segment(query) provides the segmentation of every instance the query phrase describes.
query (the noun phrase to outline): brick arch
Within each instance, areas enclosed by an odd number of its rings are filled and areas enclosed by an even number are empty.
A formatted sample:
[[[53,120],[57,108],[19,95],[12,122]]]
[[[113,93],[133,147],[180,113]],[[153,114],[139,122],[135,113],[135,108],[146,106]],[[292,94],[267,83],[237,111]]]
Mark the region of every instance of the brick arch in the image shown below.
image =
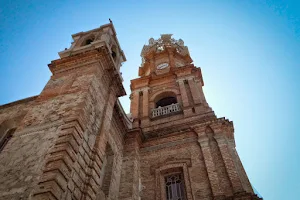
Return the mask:
[[[7,130],[14,128],[17,128],[19,125],[21,121],[24,117],[24,115],[23,115],[10,119],[8,119],[4,121],[0,124],[0,140],[2,136]]]
[[[176,97],[177,101],[177,102],[182,103],[181,98],[179,98],[179,96],[180,94],[178,89],[172,88],[166,88],[168,89],[160,90],[152,94],[149,100],[149,105],[150,109],[156,108],[155,107],[155,102],[165,97],[170,96]]]
[[[156,101],[164,97],[168,97],[166,96],[170,95],[177,98],[178,95],[180,94],[178,89],[172,88],[168,88],[164,90],[160,90],[152,94],[150,98],[150,101]]]
[[[78,42],[78,44],[76,46],[78,47],[85,46],[86,41],[89,39],[93,40],[93,42],[96,38],[95,34],[93,33],[91,33],[87,35],[82,37]]]

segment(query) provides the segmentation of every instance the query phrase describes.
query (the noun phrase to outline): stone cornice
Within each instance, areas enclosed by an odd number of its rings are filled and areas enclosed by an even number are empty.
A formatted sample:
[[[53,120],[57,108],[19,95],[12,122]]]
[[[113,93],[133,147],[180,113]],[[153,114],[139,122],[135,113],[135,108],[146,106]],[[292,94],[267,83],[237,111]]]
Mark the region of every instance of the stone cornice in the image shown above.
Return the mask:
[[[213,112],[210,112],[214,115],[204,116],[210,113],[204,114],[199,120],[199,116],[195,116],[198,118],[193,117],[175,120],[181,122],[177,124],[173,122],[172,124],[174,125],[170,126],[167,126],[153,130],[146,131],[145,129],[148,127],[143,128],[143,133],[147,139],[158,137],[161,137],[168,134],[176,132],[189,131],[193,131],[195,127],[200,126],[206,127],[208,125],[217,121],[228,121],[227,119],[223,118],[216,118]]]
[[[194,78],[202,83],[203,86],[203,81],[201,71],[201,69],[196,67],[192,64],[182,67],[174,68],[172,70],[167,73],[159,75],[152,74],[148,76],[144,76],[136,79],[131,80],[131,84],[130,87],[132,91],[141,87],[144,87],[150,85],[152,81],[158,80],[172,78],[176,78],[178,82],[179,81],[182,80],[186,80]]]

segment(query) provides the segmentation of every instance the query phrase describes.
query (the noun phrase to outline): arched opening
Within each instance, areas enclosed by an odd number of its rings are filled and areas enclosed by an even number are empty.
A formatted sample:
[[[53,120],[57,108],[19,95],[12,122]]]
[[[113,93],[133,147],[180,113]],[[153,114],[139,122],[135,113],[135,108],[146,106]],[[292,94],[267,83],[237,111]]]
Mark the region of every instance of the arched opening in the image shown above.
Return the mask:
[[[88,45],[92,43],[93,41],[93,39],[88,39],[85,41],[85,45]]]
[[[80,40],[79,46],[81,47],[84,46],[89,45],[93,42],[95,41],[95,35],[91,34],[86,36],[85,36],[81,39]]]
[[[111,55],[114,60],[115,61],[116,61],[117,55],[117,50],[116,46],[113,46],[111,49]]]
[[[112,54],[111,54],[114,60],[116,57],[116,52],[114,51],[112,51]]]
[[[160,116],[165,116],[176,113],[180,112],[181,110],[180,106],[177,100],[176,93],[175,93],[172,91],[165,91],[167,92],[160,93],[155,96],[153,100],[154,105],[152,111],[152,118],[154,118]]]
[[[168,96],[170,97],[165,97],[156,102],[156,108],[161,107],[167,106],[172,104],[176,104],[177,102],[177,101],[176,97]]]
[[[0,152],[2,151],[8,142],[12,137],[14,132],[15,132],[16,128],[11,128],[13,129],[10,129],[3,134],[3,135],[4,136],[0,135]]]

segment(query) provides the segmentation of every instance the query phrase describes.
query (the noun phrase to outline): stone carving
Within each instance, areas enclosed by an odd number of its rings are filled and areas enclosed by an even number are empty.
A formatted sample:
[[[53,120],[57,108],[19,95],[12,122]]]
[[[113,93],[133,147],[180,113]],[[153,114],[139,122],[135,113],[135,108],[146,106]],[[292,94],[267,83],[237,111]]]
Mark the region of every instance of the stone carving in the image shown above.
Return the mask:
[[[181,39],[177,40],[173,38],[172,39],[172,34],[161,34],[161,37],[156,40],[154,38],[150,38],[149,40],[149,44],[144,46],[141,53],[141,56],[144,57],[144,55],[151,51],[160,52],[166,49],[164,48],[167,47],[172,47],[172,46],[179,50],[176,51],[184,55],[187,54],[189,54],[188,49],[185,45],[184,47],[184,41]]]
[[[179,46],[184,46],[184,41],[181,39],[179,39],[177,43]]]
[[[153,45],[155,41],[154,38],[150,38],[149,40],[149,44],[152,45]]]

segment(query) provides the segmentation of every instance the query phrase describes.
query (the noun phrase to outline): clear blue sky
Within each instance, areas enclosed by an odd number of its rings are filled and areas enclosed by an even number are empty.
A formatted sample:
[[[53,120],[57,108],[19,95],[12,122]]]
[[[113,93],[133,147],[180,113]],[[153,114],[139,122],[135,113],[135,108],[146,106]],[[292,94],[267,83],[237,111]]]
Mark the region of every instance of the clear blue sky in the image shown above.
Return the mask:
[[[191,1],[94,1],[71,0],[67,1],[17,1],[0,0],[0,104],[4,104],[12,101],[39,94],[51,75],[46,64],[59,57],[56,53],[71,45],[71,34],[92,29],[108,22],[108,17],[113,20],[119,40],[128,60],[122,67],[125,88],[129,95],[129,80],[137,77],[139,66],[141,62],[140,53],[143,46],[150,37],[158,38],[161,33],[173,33],[175,38],[182,38],[189,49],[195,65],[202,68],[205,84],[204,89],[208,102],[218,116],[228,118],[234,121],[237,149],[251,182],[265,200],[299,200],[300,182],[300,133],[299,129],[300,93],[300,4],[295,1],[265,1],[261,0],[243,1],[207,1],[203,0]],[[121,99],[125,110],[129,112],[129,101],[128,96]]]

